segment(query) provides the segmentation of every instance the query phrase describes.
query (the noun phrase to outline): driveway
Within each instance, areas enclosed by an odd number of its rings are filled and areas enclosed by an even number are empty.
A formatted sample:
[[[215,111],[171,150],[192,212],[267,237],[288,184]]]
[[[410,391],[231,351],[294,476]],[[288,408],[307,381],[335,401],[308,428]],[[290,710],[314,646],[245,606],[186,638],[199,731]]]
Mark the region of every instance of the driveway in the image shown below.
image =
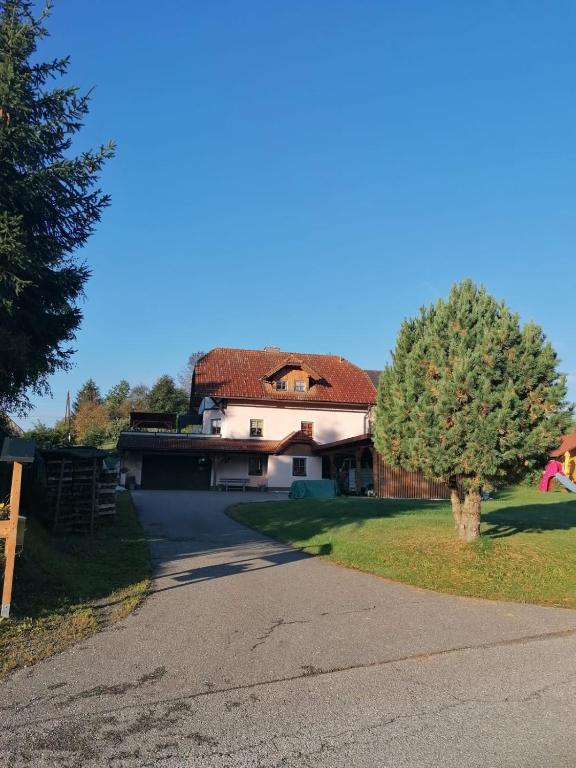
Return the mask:
[[[414,768],[574,767],[576,759],[576,612],[450,597],[420,590],[341,568],[275,543],[226,518],[224,508],[240,500],[269,501],[270,495],[202,492],[136,492],[134,498],[150,538],[156,573],[151,596],[134,615],[53,659],[17,673],[0,686],[0,766],[195,766],[207,768],[292,766]]]

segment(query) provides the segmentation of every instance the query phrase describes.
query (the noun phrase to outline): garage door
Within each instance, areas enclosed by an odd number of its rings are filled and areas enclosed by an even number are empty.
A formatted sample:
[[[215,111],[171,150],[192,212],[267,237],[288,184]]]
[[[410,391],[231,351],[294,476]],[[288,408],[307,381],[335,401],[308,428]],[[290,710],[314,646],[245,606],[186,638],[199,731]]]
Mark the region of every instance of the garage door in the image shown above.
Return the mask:
[[[149,455],[143,457],[141,488],[151,490],[204,490],[210,488],[211,472],[211,462],[209,458],[195,456],[169,455]]]

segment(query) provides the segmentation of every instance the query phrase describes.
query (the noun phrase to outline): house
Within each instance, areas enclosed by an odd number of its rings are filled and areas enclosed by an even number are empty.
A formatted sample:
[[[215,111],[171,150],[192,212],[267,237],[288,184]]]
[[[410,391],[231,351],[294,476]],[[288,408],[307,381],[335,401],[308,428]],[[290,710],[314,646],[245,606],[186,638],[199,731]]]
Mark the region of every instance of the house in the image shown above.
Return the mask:
[[[118,444],[121,460],[121,482],[128,486],[146,489],[203,489],[244,485],[254,489],[289,489],[294,479],[336,479],[342,492],[400,498],[449,498],[450,492],[447,484],[441,480],[425,479],[421,474],[390,466],[377,454],[372,441],[372,418],[379,372],[362,370],[341,356],[284,352],[275,346],[260,350],[218,348],[211,350],[197,362],[191,385],[190,411],[188,415],[136,413],[131,416],[132,430],[121,433]],[[175,425],[196,424],[196,432],[185,434],[174,429]]]
[[[119,439],[123,477],[128,484],[144,488],[202,488],[217,487],[230,479],[244,480],[249,486],[286,489],[298,478],[319,479],[329,475],[329,460],[320,453],[321,446],[370,432],[370,416],[376,395],[374,384],[366,372],[340,356],[283,352],[276,346],[260,350],[214,348],[198,361],[193,376],[190,405],[200,415],[201,431],[191,434],[138,431],[123,432]]]

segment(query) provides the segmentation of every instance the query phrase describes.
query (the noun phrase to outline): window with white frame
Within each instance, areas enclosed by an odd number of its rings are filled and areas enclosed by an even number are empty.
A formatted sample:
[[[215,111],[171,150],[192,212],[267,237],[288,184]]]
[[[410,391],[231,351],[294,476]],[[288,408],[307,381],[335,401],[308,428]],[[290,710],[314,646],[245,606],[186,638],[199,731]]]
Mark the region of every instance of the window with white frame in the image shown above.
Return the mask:
[[[307,385],[305,380],[298,379],[300,380],[294,380],[294,391],[297,392],[305,392],[307,389]]]
[[[277,390],[282,391],[286,391],[287,389],[287,382],[285,379],[281,379],[274,382],[274,388]]]
[[[306,466],[306,458],[298,457],[294,457],[293,460],[292,472],[292,476],[297,477],[307,477]]]
[[[221,433],[221,426],[222,422],[221,418],[217,418],[215,419],[211,419],[211,434],[214,435],[220,435]]]
[[[250,437],[263,437],[263,419],[250,419]]]

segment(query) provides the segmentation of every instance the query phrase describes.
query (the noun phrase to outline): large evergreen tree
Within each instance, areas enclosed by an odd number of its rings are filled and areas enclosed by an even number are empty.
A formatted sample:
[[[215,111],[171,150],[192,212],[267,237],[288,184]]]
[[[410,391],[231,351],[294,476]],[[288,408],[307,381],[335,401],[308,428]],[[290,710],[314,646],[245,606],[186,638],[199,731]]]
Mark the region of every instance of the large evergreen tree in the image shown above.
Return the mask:
[[[189,395],[177,386],[171,376],[163,375],[155,383],[150,391],[148,402],[149,407],[151,411],[160,412],[165,412],[184,413],[188,411],[189,405]]]
[[[93,379],[89,378],[82,386],[76,395],[72,408],[73,414],[76,414],[81,406],[86,403],[95,404],[100,404],[102,400],[99,387]]]
[[[375,445],[385,459],[394,465],[421,472],[429,478],[446,477],[452,482],[451,498],[456,530],[463,541],[473,541],[479,534],[482,487],[518,480],[530,469],[541,466],[571,422],[571,410],[566,403],[566,380],[557,370],[557,355],[539,327],[531,323],[520,326],[518,316],[468,279],[453,287],[448,300],[422,310],[419,316],[402,324],[391,364],[385,367],[380,379],[376,412]]]
[[[48,34],[44,24],[50,7],[37,19],[33,14],[33,3],[26,0],[0,0],[0,410],[26,411],[28,388],[42,393],[48,390],[47,379],[50,374],[68,367],[73,350],[69,347],[82,316],[77,303],[89,274],[88,267],[77,259],[76,251],[86,243],[109,200],[96,185],[104,163],[113,153],[112,145],[102,146],[96,151],[85,151],[75,157],[71,153],[72,138],[81,128],[89,107],[89,95],[81,95],[75,86],[52,85],[53,81],[67,74],[69,59],[64,58],[42,63],[35,56],[38,41]]]

